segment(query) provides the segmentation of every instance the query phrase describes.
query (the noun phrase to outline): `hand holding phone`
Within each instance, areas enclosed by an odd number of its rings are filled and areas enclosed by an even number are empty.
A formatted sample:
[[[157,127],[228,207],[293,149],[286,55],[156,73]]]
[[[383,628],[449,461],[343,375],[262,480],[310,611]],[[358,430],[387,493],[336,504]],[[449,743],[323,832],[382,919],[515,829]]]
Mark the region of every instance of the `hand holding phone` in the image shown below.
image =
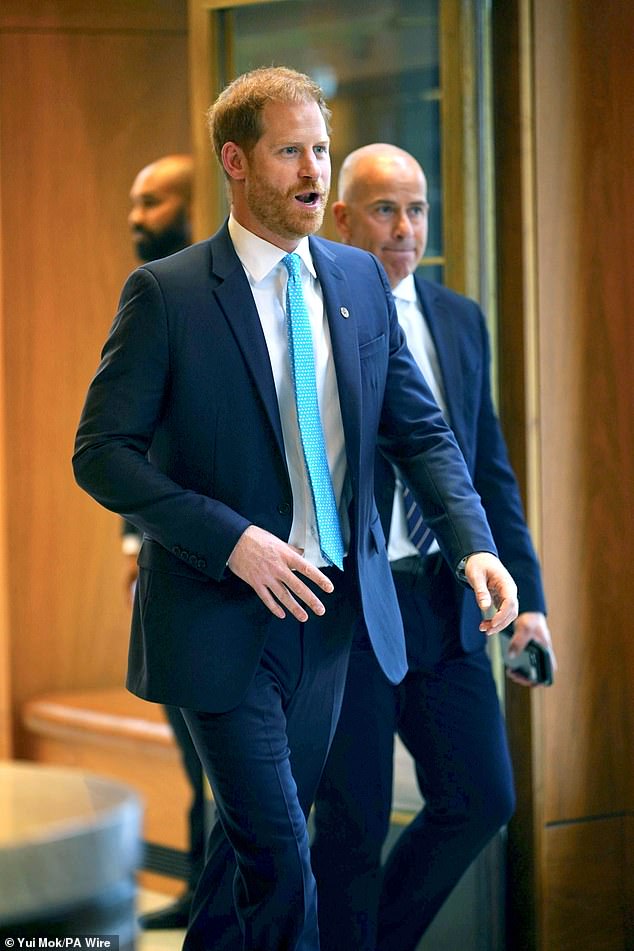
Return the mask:
[[[553,683],[554,675],[551,655],[549,651],[535,640],[530,640],[522,652],[513,657],[509,656],[509,647],[514,631],[512,626],[500,632],[500,641],[502,656],[505,666],[528,680],[530,684],[547,686]]]

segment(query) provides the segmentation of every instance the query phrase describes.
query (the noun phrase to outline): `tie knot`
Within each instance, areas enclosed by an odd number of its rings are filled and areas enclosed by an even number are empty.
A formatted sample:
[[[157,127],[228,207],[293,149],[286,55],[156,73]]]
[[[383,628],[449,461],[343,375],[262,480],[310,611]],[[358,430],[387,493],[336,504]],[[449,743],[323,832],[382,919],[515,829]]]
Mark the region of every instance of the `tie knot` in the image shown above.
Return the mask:
[[[300,256],[295,253],[287,253],[282,260],[290,276],[294,278],[299,278],[300,274],[300,268],[301,260]]]

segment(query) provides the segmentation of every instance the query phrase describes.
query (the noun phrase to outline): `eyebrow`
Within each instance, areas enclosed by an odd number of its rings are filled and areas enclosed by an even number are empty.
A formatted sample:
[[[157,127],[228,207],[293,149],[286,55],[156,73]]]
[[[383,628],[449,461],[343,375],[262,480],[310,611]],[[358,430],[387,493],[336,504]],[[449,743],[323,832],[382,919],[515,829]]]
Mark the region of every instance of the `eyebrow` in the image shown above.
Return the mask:
[[[388,205],[395,206],[401,203],[393,199],[383,198],[378,198],[370,202],[371,207],[379,205]],[[406,203],[406,207],[421,206],[425,206],[429,204],[427,199],[420,199],[412,201]]]
[[[298,148],[305,147],[305,141],[281,138],[278,140],[273,140],[271,144],[272,148],[293,146]],[[313,147],[322,145],[329,146],[331,141],[329,137],[313,142],[309,147]]]

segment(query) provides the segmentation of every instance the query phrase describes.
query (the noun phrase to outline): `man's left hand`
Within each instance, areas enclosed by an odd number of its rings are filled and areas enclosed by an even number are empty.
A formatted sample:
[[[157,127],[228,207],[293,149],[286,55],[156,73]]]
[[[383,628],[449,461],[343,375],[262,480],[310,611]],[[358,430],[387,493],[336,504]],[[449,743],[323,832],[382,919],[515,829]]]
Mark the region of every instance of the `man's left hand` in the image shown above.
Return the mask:
[[[516,619],[519,609],[516,584],[507,570],[496,556],[487,552],[476,552],[469,556],[464,569],[466,578],[473,590],[483,618],[479,629],[488,636],[500,632]]]

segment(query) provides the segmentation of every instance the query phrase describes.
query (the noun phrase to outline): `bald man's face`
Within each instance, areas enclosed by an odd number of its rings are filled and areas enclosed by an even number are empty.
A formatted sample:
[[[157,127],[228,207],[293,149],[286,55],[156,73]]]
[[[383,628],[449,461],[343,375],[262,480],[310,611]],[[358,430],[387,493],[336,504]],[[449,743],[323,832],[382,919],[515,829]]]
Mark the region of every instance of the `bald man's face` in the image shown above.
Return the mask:
[[[339,232],[345,242],[373,253],[381,260],[393,288],[415,270],[425,250],[428,233],[428,212],[426,180],[419,165],[411,158],[373,156],[360,161],[354,171],[352,180],[347,190],[347,200],[333,204],[333,211]]]
[[[191,240],[191,229],[189,204],[174,179],[150,168],[139,173],[133,184],[130,194],[131,208],[128,221],[137,255],[141,261],[145,262],[169,255],[187,246]]]

